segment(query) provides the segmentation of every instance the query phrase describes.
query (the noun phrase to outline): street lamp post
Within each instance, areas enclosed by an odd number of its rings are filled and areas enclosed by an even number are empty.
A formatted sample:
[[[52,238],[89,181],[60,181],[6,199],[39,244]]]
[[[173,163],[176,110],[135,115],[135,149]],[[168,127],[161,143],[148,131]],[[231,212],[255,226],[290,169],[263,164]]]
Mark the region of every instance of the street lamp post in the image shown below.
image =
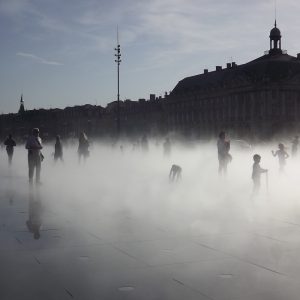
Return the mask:
[[[118,91],[117,96],[117,130],[118,136],[120,133],[120,100],[119,83],[119,69],[121,61],[121,53],[119,41],[118,30],[117,31],[117,46],[115,49],[116,52],[115,57],[116,57],[115,61],[117,64],[117,87]]]

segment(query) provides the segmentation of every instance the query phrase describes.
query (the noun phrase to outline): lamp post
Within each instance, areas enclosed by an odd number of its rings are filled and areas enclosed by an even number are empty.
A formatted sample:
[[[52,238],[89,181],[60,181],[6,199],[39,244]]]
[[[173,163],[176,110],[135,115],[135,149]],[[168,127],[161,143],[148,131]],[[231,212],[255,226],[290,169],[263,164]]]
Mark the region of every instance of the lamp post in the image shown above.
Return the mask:
[[[118,28],[117,31],[117,46],[115,49],[116,52],[115,57],[116,57],[115,61],[117,64],[117,91],[118,89],[117,96],[117,131],[118,137],[120,134],[120,101],[119,84],[119,69],[121,61],[121,53],[119,41]]]

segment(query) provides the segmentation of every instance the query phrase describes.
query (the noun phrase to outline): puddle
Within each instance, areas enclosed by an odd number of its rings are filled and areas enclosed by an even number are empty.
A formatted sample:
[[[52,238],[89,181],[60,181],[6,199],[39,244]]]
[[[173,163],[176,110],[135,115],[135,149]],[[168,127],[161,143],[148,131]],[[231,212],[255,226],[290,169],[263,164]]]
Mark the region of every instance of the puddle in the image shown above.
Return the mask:
[[[122,286],[124,287],[119,287],[118,290],[122,292],[129,292],[134,290],[134,287],[128,286]]]

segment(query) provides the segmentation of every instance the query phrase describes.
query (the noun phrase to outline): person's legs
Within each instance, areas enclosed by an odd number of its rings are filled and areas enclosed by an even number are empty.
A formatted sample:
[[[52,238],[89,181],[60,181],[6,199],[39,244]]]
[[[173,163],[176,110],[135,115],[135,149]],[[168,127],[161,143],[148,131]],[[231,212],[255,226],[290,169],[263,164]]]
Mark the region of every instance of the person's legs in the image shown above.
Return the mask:
[[[29,174],[29,182],[32,183],[34,172],[34,165],[33,158],[30,156],[28,156],[28,160]]]
[[[281,162],[279,164],[279,172],[280,174],[284,173],[285,164]]]
[[[253,194],[256,195],[258,194],[260,187],[260,182],[258,180],[254,180],[253,183],[254,183],[253,188]]]
[[[181,178],[181,169],[178,169],[177,172],[176,181],[179,181]]]
[[[223,173],[226,173],[225,170],[225,163],[224,159],[219,158],[219,171],[218,169],[219,175],[225,174]]]
[[[226,161],[224,162],[223,171],[224,175],[227,175],[227,168],[228,162]]]
[[[13,154],[11,153],[9,154],[8,155],[8,162],[10,166],[12,162],[12,160]]]
[[[174,180],[174,174],[175,174],[174,170],[174,166],[173,164],[170,170],[169,177],[169,178],[172,183]]]
[[[220,176],[222,172],[222,164],[220,160],[219,161],[219,165],[218,172]]]
[[[171,181],[173,182],[175,177],[175,173],[173,168],[171,175]]]
[[[254,178],[253,181],[253,187],[252,194],[251,198],[258,195],[258,192],[259,194],[261,184],[260,183],[260,179],[258,178]]]
[[[13,150],[11,149],[6,149],[8,157],[8,161],[9,165],[11,165],[13,153]]]
[[[40,183],[40,179],[41,167],[41,159],[38,157],[37,157],[35,162],[36,172],[36,183]]]

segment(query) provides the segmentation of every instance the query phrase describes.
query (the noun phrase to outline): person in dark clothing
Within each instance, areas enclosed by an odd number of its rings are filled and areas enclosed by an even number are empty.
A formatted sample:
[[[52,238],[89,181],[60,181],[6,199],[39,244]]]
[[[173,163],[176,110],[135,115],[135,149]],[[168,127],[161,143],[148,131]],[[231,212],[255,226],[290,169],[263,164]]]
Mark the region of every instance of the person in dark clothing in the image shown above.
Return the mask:
[[[62,162],[63,160],[63,148],[61,142],[60,136],[58,134],[56,137],[55,147],[54,158],[55,163],[59,158]]]
[[[86,159],[89,155],[89,142],[87,137],[85,133],[83,132],[81,132],[79,138],[78,154],[79,160],[79,164],[81,161],[81,157],[83,157],[85,161]]]
[[[10,166],[12,162],[13,152],[14,154],[14,148],[16,145],[16,143],[14,139],[13,139],[11,134],[10,133],[4,142],[5,147],[6,145],[6,149],[8,157],[8,162]]]
[[[34,171],[35,169],[36,175],[36,184],[40,184],[41,163],[44,157],[41,152],[42,148],[42,142],[40,137],[39,136],[39,129],[35,127],[32,131],[32,134],[28,137],[25,148],[28,150],[28,155],[29,177],[29,181],[31,185],[33,181]]]

